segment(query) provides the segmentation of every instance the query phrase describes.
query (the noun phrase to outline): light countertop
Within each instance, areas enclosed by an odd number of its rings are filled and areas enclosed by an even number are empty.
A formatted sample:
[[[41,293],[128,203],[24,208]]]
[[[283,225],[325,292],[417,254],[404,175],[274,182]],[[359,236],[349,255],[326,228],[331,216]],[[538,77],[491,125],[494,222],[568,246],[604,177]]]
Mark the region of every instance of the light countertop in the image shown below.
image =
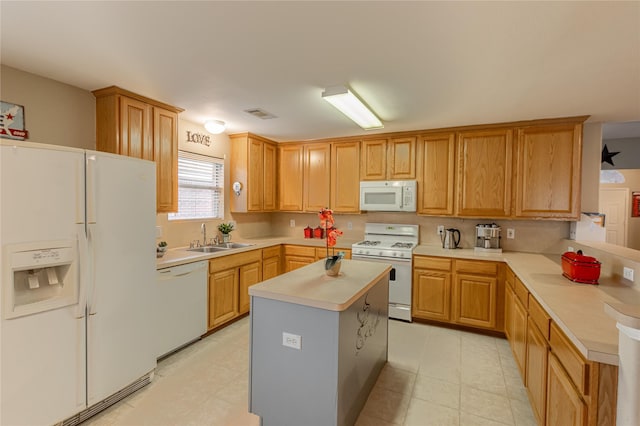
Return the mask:
[[[324,259],[306,266],[249,287],[249,292],[251,296],[277,300],[332,311],[343,311],[348,308],[379,281],[384,275],[388,274],[391,268],[389,264],[343,259],[339,275],[335,277],[326,275],[324,267]]]

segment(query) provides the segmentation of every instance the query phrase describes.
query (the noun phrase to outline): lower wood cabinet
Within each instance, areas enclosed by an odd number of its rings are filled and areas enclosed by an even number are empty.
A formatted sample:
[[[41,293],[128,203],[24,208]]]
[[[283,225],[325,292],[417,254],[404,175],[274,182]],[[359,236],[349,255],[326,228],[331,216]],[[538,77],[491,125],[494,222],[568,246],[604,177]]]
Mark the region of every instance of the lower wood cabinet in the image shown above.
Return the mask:
[[[516,295],[513,296],[512,315],[512,334],[511,347],[517,365],[519,369],[525,385],[526,387],[526,377],[525,373],[526,369],[526,348],[527,326],[527,309]]]
[[[545,337],[535,324],[531,316],[529,316],[527,327],[526,360],[526,371],[525,380],[528,394],[534,414],[539,424],[545,424],[546,410],[547,370],[547,365],[549,346]]]
[[[208,293],[209,303],[208,328],[213,329],[249,311],[249,301],[248,288],[262,280],[262,250],[254,250],[236,254],[210,259],[209,264],[209,274]]]
[[[281,246],[277,244],[277,246],[266,248],[262,250],[262,279],[265,280],[276,277],[281,274]]]
[[[585,426],[587,419],[587,408],[585,403],[581,398],[561,364],[555,355],[550,354],[548,360],[548,365],[546,405],[546,424],[551,425],[574,426]]]
[[[453,323],[461,325],[498,331],[503,331],[503,292],[499,264],[495,262],[456,259],[421,256],[414,256],[412,316],[418,318]]]
[[[322,259],[326,258],[327,252],[326,248],[313,247],[298,245],[285,245],[283,249],[284,257],[284,272],[286,273],[310,264]],[[335,253],[341,252],[345,252],[344,259],[351,259],[351,249],[335,249]],[[333,253],[333,249],[329,249],[329,254]]]

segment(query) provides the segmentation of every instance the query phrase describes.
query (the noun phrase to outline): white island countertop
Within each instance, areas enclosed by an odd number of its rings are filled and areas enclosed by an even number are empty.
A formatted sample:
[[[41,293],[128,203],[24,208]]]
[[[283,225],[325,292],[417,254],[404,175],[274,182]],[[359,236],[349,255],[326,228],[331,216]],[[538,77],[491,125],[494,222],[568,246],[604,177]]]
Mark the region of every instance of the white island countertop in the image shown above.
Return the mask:
[[[334,277],[325,274],[324,259],[312,264],[249,287],[249,295],[333,311],[343,311],[350,307],[353,302],[357,300],[380,280],[384,275],[388,274],[391,268],[391,264],[377,263],[343,259],[339,275]]]

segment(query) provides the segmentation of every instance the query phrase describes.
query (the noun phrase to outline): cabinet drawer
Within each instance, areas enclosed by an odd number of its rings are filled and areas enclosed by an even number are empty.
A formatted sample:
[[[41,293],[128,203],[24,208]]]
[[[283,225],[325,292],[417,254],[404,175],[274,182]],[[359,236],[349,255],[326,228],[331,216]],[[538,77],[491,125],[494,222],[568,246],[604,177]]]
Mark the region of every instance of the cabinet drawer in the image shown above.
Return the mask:
[[[551,350],[559,360],[578,390],[584,395],[588,395],[589,387],[588,378],[589,380],[589,364],[580,354],[577,350],[555,323],[552,323],[550,329],[550,342]]]
[[[265,259],[273,257],[280,256],[281,249],[281,245],[278,245],[273,247],[265,248],[262,251],[262,258]]]
[[[451,268],[452,260],[447,258],[434,257],[414,256],[413,262],[414,268],[418,268],[436,270],[440,270],[450,272]]]
[[[498,268],[498,264],[494,262],[481,261],[465,260],[455,260],[455,268],[456,272],[470,273],[472,274],[497,275]]]
[[[513,271],[512,271],[510,267],[506,267],[505,280],[505,281],[513,290],[515,283],[515,275]]]
[[[284,254],[287,255],[310,257],[315,259],[316,253],[316,247],[299,246],[291,245],[284,245]]]
[[[236,267],[250,263],[261,261],[261,250],[252,250],[246,252],[218,257],[219,258],[210,259],[209,264],[209,273],[211,273]]]
[[[550,328],[551,320],[549,316],[546,312],[533,296],[529,293],[529,315],[531,319],[535,324],[538,328],[546,340],[550,340]]]
[[[518,277],[515,277],[515,282],[514,280],[515,287],[514,289],[517,296],[525,308],[528,309],[528,295],[529,293],[527,289],[522,282]]]

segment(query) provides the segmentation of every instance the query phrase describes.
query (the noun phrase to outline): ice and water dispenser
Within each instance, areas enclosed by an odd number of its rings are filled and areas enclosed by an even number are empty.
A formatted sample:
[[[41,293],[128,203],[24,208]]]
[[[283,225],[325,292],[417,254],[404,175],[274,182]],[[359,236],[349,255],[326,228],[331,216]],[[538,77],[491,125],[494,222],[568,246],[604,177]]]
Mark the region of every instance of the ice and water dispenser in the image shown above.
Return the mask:
[[[4,247],[4,268],[5,273],[3,317],[7,319],[33,314],[74,304],[78,302],[78,254],[76,241],[50,241],[49,242],[9,245]]]

